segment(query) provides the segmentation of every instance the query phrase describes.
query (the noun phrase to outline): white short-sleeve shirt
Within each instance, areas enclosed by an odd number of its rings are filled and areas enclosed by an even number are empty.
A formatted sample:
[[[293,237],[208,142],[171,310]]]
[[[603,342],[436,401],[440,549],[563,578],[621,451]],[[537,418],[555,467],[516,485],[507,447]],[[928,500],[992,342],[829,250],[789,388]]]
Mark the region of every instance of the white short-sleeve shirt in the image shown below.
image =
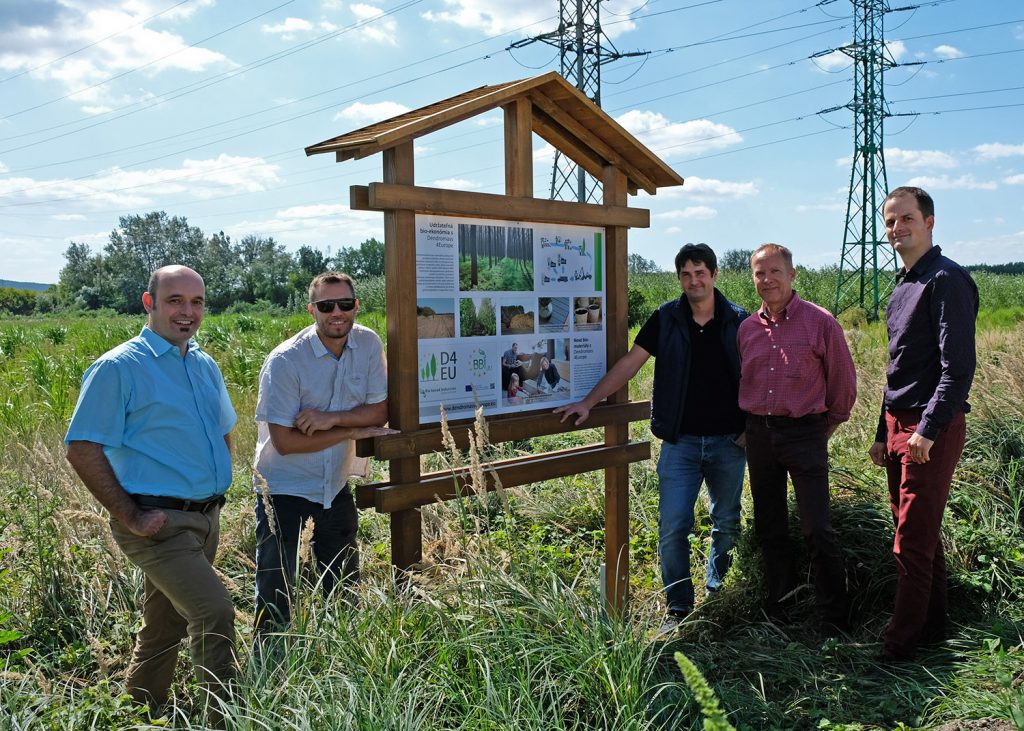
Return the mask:
[[[317,337],[315,325],[311,325],[278,346],[269,354],[261,369],[255,419],[259,425],[254,468],[266,481],[271,493],[298,496],[329,507],[350,476],[368,476],[368,459],[355,456],[354,441],[346,440],[319,452],[282,455],[275,449],[270,438],[269,423],[293,427],[295,417],[301,410],[346,411],[358,406],[385,401],[387,394],[387,374],[382,342],[374,331],[354,323],[341,357],[336,359]]]

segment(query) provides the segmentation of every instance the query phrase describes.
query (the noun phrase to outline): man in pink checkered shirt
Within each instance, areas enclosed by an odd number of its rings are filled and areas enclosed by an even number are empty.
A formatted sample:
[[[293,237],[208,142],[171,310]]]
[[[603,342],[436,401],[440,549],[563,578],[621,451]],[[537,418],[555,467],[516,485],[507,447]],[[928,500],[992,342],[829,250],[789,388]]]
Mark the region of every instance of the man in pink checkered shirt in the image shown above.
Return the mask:
[[[746,436],[748,471],[753,501],[755,532],[762,550],[768,594],[765,610],[771,618],[785,620],[798,582],[788,538],[787,476],[792,480],[797,499],[802,533],[810,551],[818,607],[826,631],[847,629],[849,609],[842,553],[829,517],[828,439],[839,425],[848,419],[856,397],[856,372],[840,325],[826,309],[801,299],[792,287],[796,274],[789,249],[776,244],[764,244],[751,257],[754,284],[763,301],[758,313],[742,322],[737,335],[742,368],[738,404],[747,413]]]

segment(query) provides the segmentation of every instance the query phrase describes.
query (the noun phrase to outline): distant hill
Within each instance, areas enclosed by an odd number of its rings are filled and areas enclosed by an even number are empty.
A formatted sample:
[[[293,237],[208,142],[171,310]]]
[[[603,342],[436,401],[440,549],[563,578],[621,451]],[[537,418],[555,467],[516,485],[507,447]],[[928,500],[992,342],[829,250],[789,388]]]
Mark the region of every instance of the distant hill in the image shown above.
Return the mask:
[[[50,284],[34,282],[28,282],[0,279],[0,288],[4,287],[40,291],[45,291],[51,286]]]

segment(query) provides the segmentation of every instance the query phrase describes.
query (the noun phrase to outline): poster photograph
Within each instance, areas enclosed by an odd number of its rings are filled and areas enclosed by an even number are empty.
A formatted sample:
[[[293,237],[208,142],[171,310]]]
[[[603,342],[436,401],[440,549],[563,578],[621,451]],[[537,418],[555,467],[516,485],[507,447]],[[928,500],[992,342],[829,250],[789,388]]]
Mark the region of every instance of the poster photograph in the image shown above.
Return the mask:
[[[418,328],[420,423],[438,423],[442,405],[450,419],[472,417],[480,404],[488,415],[550,409],[583,398],[605,372],[604,232],[602,228],[424,215],[416,216],[417,320]]]

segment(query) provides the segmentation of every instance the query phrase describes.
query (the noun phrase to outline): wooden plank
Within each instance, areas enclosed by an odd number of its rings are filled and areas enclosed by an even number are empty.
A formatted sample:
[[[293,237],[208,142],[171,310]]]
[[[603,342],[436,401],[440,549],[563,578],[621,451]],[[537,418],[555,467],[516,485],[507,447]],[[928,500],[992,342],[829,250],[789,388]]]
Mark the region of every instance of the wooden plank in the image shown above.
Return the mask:
[[[539,455],[533,455],[489,464],[485,472],[485,491],[493,491],[495,487],[494,476],[499,478],[503,487],[508,488],[591,471],[619,464],[628,470],[628,463],[648,459],[650,455],[650,442],[634,442],[613,447],[595,445]],[[427,474],[419,481],[402,483],[380,488],[375,491],[376,509],[380,512],[405,511],[441,500],[451,499],[470,489],[466,470],[449,471]]]
[[[633,181],[650,194],[655,194],[657,187],[646,174],[642,172],[625,157],[543,94],[535,90],[529,95],[532,102],[556,122],[577,138],[603,156],[607,163],[619,168]],[[601,120],[595,115],[591,115],[596,125],[600,126]]]
[[[610,615],[622,616],[626,609],[628,600],[629,549],[628,466],[611,466],[605,472],[605,588],[606,610]],[[628,346],[627,277],[627,229],[620,227],[607,227],[605,233],[606,288],[606,361],[610,368],[626,354]],[[623,204],[627,195],[627,182],[624,172],[612,166],[607,166],[602,179],[604,202],[612,204]],[[605,445],[610,449],[629,441],[629,423],[621,423],[605,428]],[[622,403],[628,400],[628,387],[625,386],[607,399],[612,403]]]
[[[378,136],[377,143],[380,148],[386,148],[409,136],[420,137],[499,106],[521,95],[523,91],[541,82],[555,72],[550,72],[541,77],[534,77],[498,86],[494,91],[490,91],[453,105],[448,108],[404,125],[396,127]]]
[[[601,404],[592,409],[588,420],[581,426],[574,425],[571,420],[560,422],[561,415],[546,411],[520,415],[502,415],[488,419],[489,442],[495,444],[539,436],[606,426],[610,424],[645,420],[650,418],[650,404],[647,400],[615,404]],[[379,437],[357,440],[356,452],[359,457],[373,457],[379,460],[390,460],[443,451],[441,427],[433,427]],[[468,448],[468,435],[472,420],[449,422],[449,430],[459,448]]]
[[[418,350],[415,297],[407,296],[416,290],[415,257],[407,254],[415,249],[415,213],[407,210],[385,211],[385,283],[387,302],[387,336],[389,424],[399,430],[416,429],[419,421],[418,372]],[[422,560],[421,515],[415,510],[394,512],[391,518],[392,565],[398,570],[405,571]],[[383,176],[386,182],[407,185],[414,184],[413,142],[407,141],[385,152]],[[389,461],[390,479],[400,482],[417,481],[420,476],[419,457]]]
[[[601,157],[584,143],[566,130],[554,120],[538,108],[534,110],[534,131],[557,149],[575,162],[594,177],[600,180],[605,162]]]
[[[532,106],[527,98],[520,97],[513,102],[504,106],[505,195],[532,198],[534,193],[533,178],[532,123]]]
[[[356,185],[351,185],[349,191],[349,206],[351,210],[359,210],[363,211],[370,210],[369,205],[369,191],[368,186]]]
[[[662,187],[684,185],[684,179],[668,165],[609,115],[602,114],[599,125],[609,134],[619,138],[634,151],[628,156],[637,163],[637,167],[649,171],[648,176]],[[537,87],[557,105],[568,110],[574,116],[580,116],[582,109],[593,114],[593,105],[583,93],[568,83],[562,84],[547,82]]]
[[[368,187],[367,207],[357,210],[394,210],[398,209],[446,215],[567,224],[600,226],[618,226],[647,228],[650,224],[650,212],[646,209],[531,198],[519,198],[511,196],[417,186],[385,183],[371,183]]]

